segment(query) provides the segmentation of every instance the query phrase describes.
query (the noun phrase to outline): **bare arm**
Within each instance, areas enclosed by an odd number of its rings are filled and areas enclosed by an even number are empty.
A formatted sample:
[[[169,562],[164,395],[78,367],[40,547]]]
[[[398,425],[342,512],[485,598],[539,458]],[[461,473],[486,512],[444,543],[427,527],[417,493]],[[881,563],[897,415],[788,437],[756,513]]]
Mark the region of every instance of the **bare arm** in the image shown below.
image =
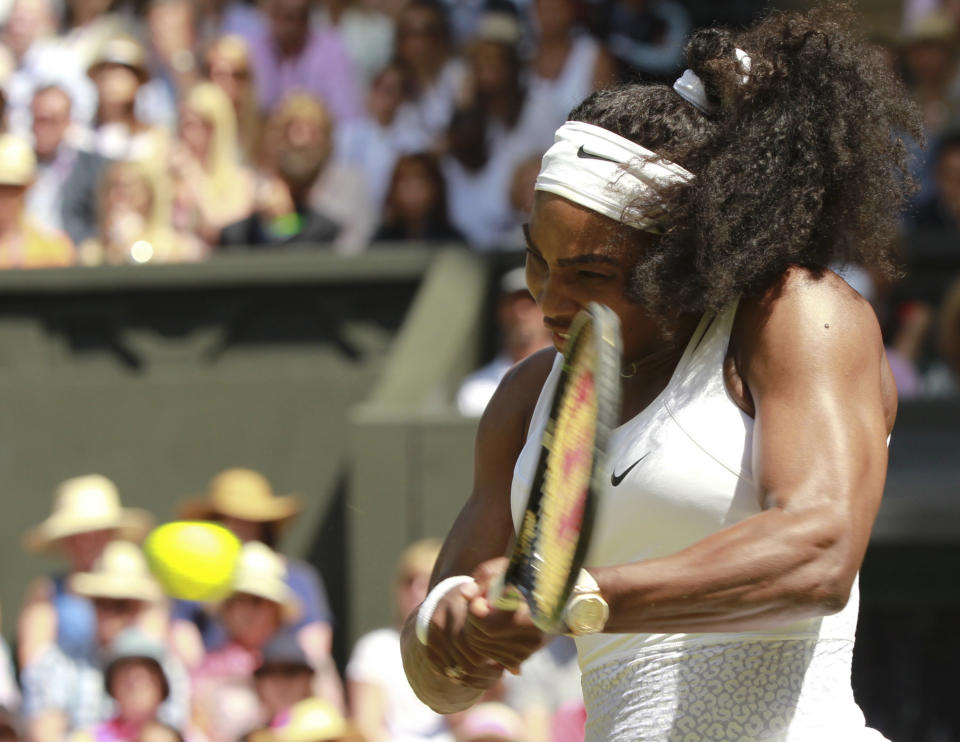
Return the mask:
[[[48,577],[42,577],[34,580],[28,588],[18,621],[18,659],[21,667],[25,667],[43,652],[45,648],[56,642],[57,632],[57,615],[53,603],[53,583]]]
[[[350,701],[352,718],[363,735],[365,742],[389,742],[389,733],[385,725],[386,707],[386,701],[384,691],[380,685],[368,682],[348,680],[348,694]]]
[[[696,543],[675,555],[650,561],[592,570],[612,607],[607,632],[683,632],[736,631],[766,627],[839,611],[845,604],[863,558],[884,485],[887,457],[886,441],[896,399],[884,386],[884,358],[879,329],[870,307],[830,276],[816,281],[802,272],[791,272],[777,296],[743,303],[737,322],[735,360],[747,405],[752,406],[755,416],[753,469],[762,512]]]
[[[485,576],[480,576],[481,586],[471,584],[452,592],[439,604],[434,616],[427,646],[423,646],[415,636],[416,610],[407,620],[402,630],[401,643],[405,669],[412,687],[421,699],[439,713],[449,713],[469,707],[482,695],[483,691],[498,680],[505,666],[515,667],[540,643],[539,634],[524,611],[513,614],[473,615],[470,610],[472,601],[479,601]],[[492,399],[480,421],[475,448],[475,471],[473,491],[460,513],[445,542],[432,577],[431,587],[450,575],[473,574],[478,566],[504,555],[513,532],[509,495],[514,464],[523,445],[530,412],[549,370],[553,355],[552,351],[537,354],[509,373]],[[458,683],[444,675],[444,669],[454,666],[466,673]],[[496,651],[487,652],[482,648],[497,644]]]

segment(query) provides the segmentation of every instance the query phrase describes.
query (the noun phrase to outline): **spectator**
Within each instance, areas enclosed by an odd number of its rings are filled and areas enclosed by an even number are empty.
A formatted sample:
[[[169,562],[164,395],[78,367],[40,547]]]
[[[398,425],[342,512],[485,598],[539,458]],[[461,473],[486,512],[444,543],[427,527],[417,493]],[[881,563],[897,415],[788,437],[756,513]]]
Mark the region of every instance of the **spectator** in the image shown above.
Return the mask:
[[[71,119],[71,101],[67,90],[56,86],[40,87],[34,94],[31,107],[34,150],[37,161],[37,176],[27,195],[27,214],[38,222],[65,232],[77,246],[96,233],[97,186],[107,161],[98,155],[78,149],[68,142],[67,134]]]
[[[15,709],[19,708],[21,700],[19,689],[17,684],[16,675],[9,647],[5,639],[0,636],[0,710],[7,709]]]
[[[449,27],[444,7],[438,0],[411,0],[404,7],[397,21],[396,60],[402,68],[408,84],[407,99],[397,114],[397,126],[408,136],[424,136],[432,144],[438,142],[450,123],[458,99],[462,94],[466,79],[466,68],[462,61],[452,55]]]
[[[182,506],[180,512],[182,518],[217,521],[228,527],[243,543],[262,542],[272,549],[277,549],[281,529],[302,510],[296,496],[277,496],[264,476],[248,469],[229,469],[215,476],[204,494]],[[332,636],[332,618],[322,580],[313,566],[299,560],[287,558],[285,562],[286,583],[297,598],[300,608],[299,616],[291,628],[315,669],[323,671],[318,681],[324,696],[339,705],[343,703],[339,679],[330,667],[329,659]],[[193,623],[203,636],[201,650],[185,648],[186,657],[197,657],[204,649],[212,650],[222,647],[227,640],[226,626],[210,619],[196,604],[178,603],[175,610],[186,644],[189,640],[189,623]]]
[[[923,377],[923,393],[927,396],[955,396],[960,394],[960,281],[956,281],[947,292],[937,314],[937,328],[936,345],[939,356]]]
[[[71,575],[92,571],[108,543],[115,539],[139,541],[145,536],[152,524],[152,518],[146,511],[122,507],[116,485],[105,477],[93,474],[69,479],[60,484],[55,491],[52,515],[26,534],[24,541],[26,548],[36,553],[60,553],[67,558],[68,570],[35,580],[28,589],[18,624],[19,656],[21,667],[27,667],[52,644],[68,655],[88,655],[96,647],[96,617],[91,600],[70,590]]]
[[[332,241],[338,252],[355,253],[365,248],[376,225],[377,211],[372,205],[362,172],[346,164],[331,162],[333,122],[320,101],[303,94],[294,94],[270,118],[264,142],[265,172],[256,194],[256,213],[246,220],[226,228],[221,236],[221,243],[228,246],[284,244]]]
[[[499,334],[499,352],[494,360],[466,377],[457,393],[457,406],[462,415],[480,416],[504,375],[513,365],[534,352],[549,345],[551,341],[550,333],[543,324],[543,316],[526,287],[524,268],[516,268],[507,272],[501,279],[496,318]]]
[[[521,666],[519,676],[509,675],[504,678],[506,703],[520,714],[524,724],[526,742],[552,742],[554,738],[552,730],[553,723],[561,710],[571,704],[583,706],[580,673],[575,642],[569,636],[556,636],[545,646],[530,656]]]
[[[192,675],[194,691],[194,723],[211,742],[233,742],[243,734],[263,723],[263,714],[254,689],[253,674],[261,662],[261,651],[280,630],[295,623],[301,608],[295,594],[286,581],[287,571],[284,559],[264,544],[250,540],[243,547],[233,576],[233,591],[219,608],[219,617],[223,624],[227,640],[224,645],[210,652]]]
[[[24,109],[28,104],[34,88],[55,83],[69,91],[73,103],[75,121],[87,126],[93,121],[97,106],[97,92],[86,73],[100,54],[105,42],[130,30],[126,21],[119,13],[112,12],[117,0],[66,0],[63,5],[63,20],[58,34],[35,39],[24,54],[21,65],[24,79],[23,101]]]
[[[27,191],[36,177],[36,159],[32,149],[25,140],[10,134],[0,134],[0,268],[39,268],[71,265],[75,261],[74,246],[66,235],[34,221],[26,212]]]
[[[254,680],[257,695],[265,712],[266,726],[260,732],[267,731],[283,724],[289,716],[291,708],[297,703],[313,696],[314,671],[301,647],[289,632],[281,632],[264,647],[262,662],[254,672]],[[258,739],[258,731],[250,735],[253,740]]]
[[[616,82],[616,66],[614,60],[598,41],[576,25],[578,0],[534,0],[534,7],[538,35],[531,65],[530,87],[533,98],[545,98],[557,113],[557,128],[566,120],[566,115],[591,92]]]
[[[112,541],[105,549],[91,570],[72,575],[69,586],[74,592],[92,599],[96,617],[96,645],[85,654],[68,655],[55,645],[49,646],[23,671],[24,711],[32,738],[46,742],[59,742],[70,732],[86,729],[111,717],[111,700],[107,694],[100,658],[122,631],[135,625],[149,607],[155,609],[163,597],[161,589],[150,573],[140,549],[130,542]],[[179,726],[187,719],[189,692],[185,671],[175,659],[168,656],[164,669],[170,684],[170,694],[159,711],[160,719]]]
[[[431,143],[425,134],[401,125],[398,114],[407,92],[408,83],[402,67],[394,62],[382,69],[374,79],[367,97],[367,111],[346,127],[338,127],[335,133],[335,156],[337,161],[354,167],[362,171],[372,203],[376,208],[382,208],[398,155],[426,151]]]
[[[256,91],[252,79],[248,44],[242,37],[235,35],[227,35],[214,40],[206,51],[204,72],[207,78],[222,88],[232,103],[236,117],[240,150],[244,163],[250,167],[259,163],[259,149],[262,126]]]
[[[500,12],[486,14],[475,39],[468,48],[470,91],[450,130],[450,154],[444,159],[444,173],[447,179],[451,219],[473,247],[484,249],[502,247],[516,228],[508,199],[511,179],[517,164],[550,146],[560,116],[550,100],[529,97],[524,81],[524,70],[516,48],[520,33],[519,25],[512,15]]]
[[[659,80],[671,84],[682,67],[684,45],[692,30],[690,15],[682,4],[673,0],[607,0],[604,4],[608,20],[606,43],[608,49],[621,65],[620,78],[633,78],[638,76],[646,80]]]
[[[178,103],[199,78],[199,71],[194,51],[197,45],[195,7],[191,0],[149,0],[146,11],[147,51],[147,65],[150,72],[148,81],[138,92],[136,107],[138,116],[147,123],[173,129],[177,121]]]
[[[265,0],[264,9],[267,19],[267,27],[251,39],[251,55],[262,110],[269,112],[275,110],[291,94],[297,91],[306,92],[320,99],[338,122],[348,120],[359,114],[359,88],[348,54],[338,33],[333,29],[312,30],[310,25],[309,0]]]
[[[341,38],[356,72],[361,89],[365,91],[376,74],[387,65],[394,53],[394,23],[392,18],[375,7],[367,0],[321,0],[317,5],[312,20],[318,27],[335,29]]]
[[[254,181],[252,173],[240,163],[236,119],[233,106],[226,93],[214,83],[202,82],[193,87],[182,102],[179,129],[179,141],[173,152],[171,167],[175,191],[174,225],[184,231],[192,232],[208,243],[216,244],[222,227],[247,217],[252,213]]]
[[[399,627],[405,619],[425,598],[433,565],[439,552],[440,542],[434,538],[412,543],[402,554],[394,578],[393,595],[397,627],[377,629],[360,638],[354,648],[346,670],[349,694],[354,719],[367,742],[384,742],[397,739],[415,741],[453,742],[443,715],[436,714],[417,698],[406,679],[401,662]]]
[[[396,164],[386,199],[384,221],[375,238],[380,241],[413,240],[437,243],[463,240],[462,236],[450,223],[447,206],[445,180],[435,156],[425,153],[403,155]]]
[[[206,248],[200,240],[190,234],[177,231],[171,225],[169,203],[165,201],[163,190],[158,191],[155,178],[142,164],[134,162],[118,162],[109,166],[102,176],[98,193],[98,234],[79,246],[80,262],[86,265],[115,264],[135,264],[197,261],[206,255]]]
[[[34,79],[26,68],[27,55],[34,43],[44,43],[52,38],[57,26],[57,19],[51,0],[13,0],[9,13],[0,31],[0,44],[10,52],[10,75],[3,85],[9,117],[10,130],[17,133],[25,133],[29,126],[29,109],[35,89],[39,84],[46,85],[52,84],[50,80],[40,81]]]
[[[265,25],[262,16],[254,6],[242,0],[194,0],[199,43],[207,43],[227,35],[235,35],[248,40],[261,33]]]
[[[104,666],[104,684],[107,692],[115,704],[114,714],[111,718],[96,725],[89,730],[71,736],[70,742],[138,742],[145,727],[156,722],[160,706],[170,695],[170,682],[163,667],[169,662],[165,646],[135,629],[126,629],[118,635],[110,647]]]
[[[114,36],[104,43],[88,72],[96,87],[98,100],[93,129],[84,134],[80,145],[109,159],[142,161],[153,173],[162,171],[170,149],[169,135],[163,128],[147,124],[139,118],[136,111],[136,101],[139,90],[149,79],[144,47],[132,36]]]
[[[264,738],[263,742],[367,742],[335,707],[320,699],[307,699],[296,704],[291,710],[288,720],[274,729],[270,737]],[[250,742],[262,742],[258,739]]]
[[[912,226],[916,229],[937,229],[950,230],[960,234],[960,128],[945,134],[937,144],[934,159],[935,187],[927,200],[919,206],[912,216]]]
[[[902,39],[901,56],[905,80],[914,98],[921,107],[928,136],[935,136],[950,124],[958,112],[958,92],[955,88],[957,81],[957,37],[955,21],[947,14],[937,9],[917,18],[915,22],[905,29]]]

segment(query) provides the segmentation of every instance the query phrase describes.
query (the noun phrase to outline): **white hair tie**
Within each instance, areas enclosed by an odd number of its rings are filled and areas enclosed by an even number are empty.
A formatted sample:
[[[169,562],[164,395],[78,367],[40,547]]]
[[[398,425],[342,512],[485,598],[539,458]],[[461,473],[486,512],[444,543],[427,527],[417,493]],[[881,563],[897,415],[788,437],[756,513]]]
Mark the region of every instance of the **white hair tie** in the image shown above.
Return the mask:
[[[673,88],[681,97],[705,114],[713,113],[714,109],[708,99],[703,82],[693,70],[687,68],[679,79],[675,81]],[[743,50],[736,47],[735,52],[736,58],[742,73],[739,84],[743,85],[748,82],[752,64],[752,58]]]
[[[543,157],[541,169],[534,189],[555,194],[614,220],[645,231],[658,232],[666,213],[658,194],[667,187],[691,181],[695,177],[689,171],[632,141],[598,126],[581,122],[568,121],[556,131],[554,143]]]

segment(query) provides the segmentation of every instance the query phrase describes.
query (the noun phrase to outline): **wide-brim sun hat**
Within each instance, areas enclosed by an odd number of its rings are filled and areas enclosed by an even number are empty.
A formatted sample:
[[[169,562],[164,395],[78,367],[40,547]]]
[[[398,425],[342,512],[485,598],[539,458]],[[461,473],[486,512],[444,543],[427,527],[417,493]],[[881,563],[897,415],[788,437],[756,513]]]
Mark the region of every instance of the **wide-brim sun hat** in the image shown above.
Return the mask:
[[[285,558],[262,543],[253,541],[243,545],[234,570],[231,593],[251,595],[276,603],[281,607],[283,620],[287,623],[295,623],[302,614],[300,601],[286,582],[287,571]]]
[[[134,543],[117,540],[108,544],[89,572],[76,573],[69,578],[69,586],[72,591],[85,597],[154,602],[161,600],[164,596],[162,588],[150,572],[145,558],[140,548]]]
[[[39,552],[50,550],[60,545],[61,541],[69,536],[101,530],[114,530],[118,539],[139,542],[146,536],[153,524],[153,517],[145,510],[122,507],[116,485],[103,475],[93,474],[68,479],[59,485],[54,494],[53,509],[51,515],[37,526],[26,533],[24,540],[25,547],[30,551]]]
[[[362,739],[356,727],[346,720],[342,714],[327,701],[319,698],[309,698],[293,705],[290,709],[287,719],[272,729],[270,737],[274,742],[329,742],[333,740],[352,741]]]
[[[268,480],[258,472],[243,468],[231,468],[220,473],[211,480],[206,492],[182,504],[179,509],[179,516],[186,520],[210,520],[222,515],[259,523],[283,523],[297,515],[302,510],[297,496],[292,494],[280,495],[275,494]]]
[[[93,61],[87,70],[87,74],[92,77],[100,67],[110,64],[125,66],[134,71],[142,83],[150,78],[145,47],[135,37],[125,34],[120,34],[105,40],[99,49]]]

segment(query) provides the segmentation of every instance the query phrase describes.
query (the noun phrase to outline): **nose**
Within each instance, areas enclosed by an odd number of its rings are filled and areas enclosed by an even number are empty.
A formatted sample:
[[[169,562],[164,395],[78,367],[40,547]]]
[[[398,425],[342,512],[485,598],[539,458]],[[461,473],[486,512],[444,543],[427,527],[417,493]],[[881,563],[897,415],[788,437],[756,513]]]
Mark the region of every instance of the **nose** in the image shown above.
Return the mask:
[[[563,282],[549,276],[541,284],[539,294],[535,295],[537,303],[545,318],[545,323],[551,326],[561,325],[565,326],[569,324],[580,308],[579,304],[567,289]]]

